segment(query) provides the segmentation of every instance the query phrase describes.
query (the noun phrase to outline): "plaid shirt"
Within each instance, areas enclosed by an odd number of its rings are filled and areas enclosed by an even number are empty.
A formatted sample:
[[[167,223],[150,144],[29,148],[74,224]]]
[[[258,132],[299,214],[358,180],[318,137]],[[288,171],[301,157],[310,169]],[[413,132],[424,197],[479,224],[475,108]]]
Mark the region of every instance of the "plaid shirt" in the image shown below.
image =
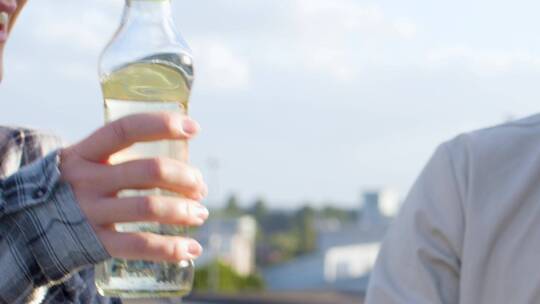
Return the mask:
[[[60,178],[58,149],[62,143],[55,137],[27,129],[0,127],[0,303],[121,303],[116,299],[110,299],[99,296],[96,292],[94,282],[93,265],[110,257],[100,242],[80,209],[69,184]]]

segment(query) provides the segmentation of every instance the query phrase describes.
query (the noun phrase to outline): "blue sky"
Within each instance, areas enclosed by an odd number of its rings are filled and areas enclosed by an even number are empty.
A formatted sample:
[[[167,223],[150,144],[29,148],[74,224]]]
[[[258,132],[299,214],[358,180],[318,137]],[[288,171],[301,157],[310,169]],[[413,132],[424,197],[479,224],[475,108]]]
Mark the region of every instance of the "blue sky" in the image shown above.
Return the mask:
[[[327,202],[350,206],[358,203],[361,189],[383,186],[395,187],[404,195],[438,143],[466,131],[500,123],[511,117],[527,116],[538,112],[540,65],[538,3],[534,1],[448,1],[274,0],[175,0],[173,5],[178,27],[194,51],[197,74],[192,100],[192,115],[203,125],[203,133],[192,145],[192,162],[206,171],[209,157],[220,159],[219,179],[209,175],[213,199],[236,192],[244,203],[262,196],[278,207],[289,207],[304,201],[320,204]],[[102,123],[102,104],[96,70],[99,53],[118,25],[123,4],[121,0],[45,0],[29,2],[6,50],[6,73],[0,92],[0,101],[7,107],[0,114],[3,124],[27,125],[52,131],[71,141],[81,138]]]

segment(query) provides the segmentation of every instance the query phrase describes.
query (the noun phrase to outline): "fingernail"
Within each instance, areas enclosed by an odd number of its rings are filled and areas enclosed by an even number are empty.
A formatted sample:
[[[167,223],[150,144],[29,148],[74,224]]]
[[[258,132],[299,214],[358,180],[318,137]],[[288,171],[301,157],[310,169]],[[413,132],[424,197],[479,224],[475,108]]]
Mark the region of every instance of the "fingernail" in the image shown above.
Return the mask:
[[[205,206],[201,205],[196,205],[194,208],[194,216],[199,219],[199,220],[204,221],[208,218],[209,214],[209,212],[207,208]]]
[[[183,122],[182,127],[183,132],[190,136],[195,134],[198,131],[199,127],[198,123],[197,123],[193,120],[189,118],[185,118]]]
[[[201,255],[202,253],[202,248],[197,242],[191,241],[188,247],[188,254],[192,256],[193,257],[197,257]]]

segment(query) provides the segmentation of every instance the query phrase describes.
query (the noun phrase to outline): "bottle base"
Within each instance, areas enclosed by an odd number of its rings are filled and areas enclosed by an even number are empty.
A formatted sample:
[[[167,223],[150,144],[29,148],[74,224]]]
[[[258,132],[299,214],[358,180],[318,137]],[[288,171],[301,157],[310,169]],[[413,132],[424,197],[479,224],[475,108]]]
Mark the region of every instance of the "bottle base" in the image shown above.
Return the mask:
[[[119,289],[101,288],[97,285],[97,290],[100,295],[107,297],[129,298],[133,299],[142,298],[178,298],[186,296],[192,291],[190,290],[153,290],[135,289],[129,290],[123,289]]]
[[[99,294],[108,297],[133,298],[177,298],[186,296],[191,292],[191,288],[184,288],[176,284],[155,284],[155,282],[151,282],[147,279],[142,278],[136,279],[132,278],[128,280],[116,278],[112,278],[109,282],[109,284],[100,284],[96,281],[96,287]]]
[[[146,298],[179,298],[189,295],[190,291],[183,290],[175,291],[166,291],[144,290],[129,290],[101,289],[98,287],[97,289],[99,294],[106,297],[114,297],[131,299]]]

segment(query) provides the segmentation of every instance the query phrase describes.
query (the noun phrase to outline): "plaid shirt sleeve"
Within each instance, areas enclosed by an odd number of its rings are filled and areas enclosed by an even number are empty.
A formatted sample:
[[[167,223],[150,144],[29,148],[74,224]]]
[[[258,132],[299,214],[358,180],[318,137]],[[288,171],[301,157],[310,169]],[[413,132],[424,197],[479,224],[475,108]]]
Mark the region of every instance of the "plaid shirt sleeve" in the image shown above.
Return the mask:
[[[80,209],[69,184],[61,179],[59,168],[59,149],[22,167],[16,172],[0,181],[0,303],[21,303],[38,287],[56,284],[67,279],[70,275],[86,266],[96,264],[110,257],[95,234],[93,229]]]

